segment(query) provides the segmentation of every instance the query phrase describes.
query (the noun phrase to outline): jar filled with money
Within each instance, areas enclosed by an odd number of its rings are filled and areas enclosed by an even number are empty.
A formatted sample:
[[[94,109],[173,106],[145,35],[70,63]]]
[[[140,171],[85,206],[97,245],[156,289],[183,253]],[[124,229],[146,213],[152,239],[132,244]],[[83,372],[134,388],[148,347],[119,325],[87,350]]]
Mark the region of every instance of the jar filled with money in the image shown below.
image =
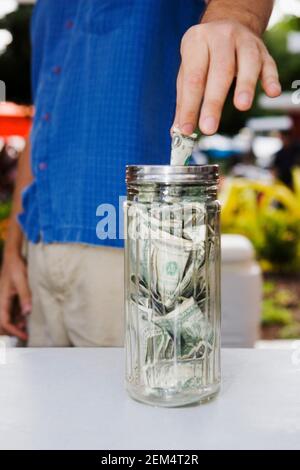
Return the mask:
[[[145,403],[162,406],[180,406],[209,400],[218,393],[220,386],[220,230],[219,226],[220,204],[217,199],[218,165],[198,166],[127,166],[127,201],[125,205],[125,231],[126,247],[125,251],[126,355],[126,385],[130,396]]]

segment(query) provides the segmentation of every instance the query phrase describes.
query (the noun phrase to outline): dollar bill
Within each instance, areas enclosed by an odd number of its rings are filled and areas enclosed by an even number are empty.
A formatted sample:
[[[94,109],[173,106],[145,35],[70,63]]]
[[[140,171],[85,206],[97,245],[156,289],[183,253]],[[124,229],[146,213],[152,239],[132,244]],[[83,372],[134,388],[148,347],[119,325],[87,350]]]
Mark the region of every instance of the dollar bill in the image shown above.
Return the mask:
[[[129,313],[135,318],[130,323],[130,334],[134,335],[133,341],[140,344],[138,353],[144,381],[150,387],[159,387],[166,383],[169,387],[176,383],[183,387],[194,386],[200,376],[191,373],[202,370],[199,364],[206,360],[211,353],[214,340],[213,327],[206,313],[207,301],[208,297],[206,263],[213,241],[214,231],[206,222],[206,209],[204,203],[191,201],[169,203],[133,204],[128,231],[130,254],[130,271],[131,288]],[[177,378],[172,377],[172,373],[177,374]]]
[[[196,133],[194,133],[188,136],[183,135],[178,128],[174,128],[172,134],[171,162],[171,165],[188,165],[193,152],[194,147],[198,137]]]
[[[194,299],[191,298],[186,300],[180,305],[167,315],[159,317],[154,316],[151,321],[163,330],[167,331],[171,337],[178,338],[178,357],[184,359],[196,357],[203,358],[206,351],[206,344],[211,338],[210,326],[206,320],[198,305]]]

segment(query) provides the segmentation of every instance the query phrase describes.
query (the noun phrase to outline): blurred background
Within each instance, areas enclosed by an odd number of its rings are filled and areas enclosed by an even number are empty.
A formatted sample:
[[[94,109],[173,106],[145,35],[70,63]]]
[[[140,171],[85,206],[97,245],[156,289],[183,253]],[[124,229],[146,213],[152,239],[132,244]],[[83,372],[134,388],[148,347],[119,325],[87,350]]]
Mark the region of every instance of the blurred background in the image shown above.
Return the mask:
[[[283,93],[279,98],[269,99],[258,88],[254,108],[248,113],[237,112],[232,105],[232,92],[226,104],[219,134],[212,137],[203,137],[194,153],[194,162],[200,164],[208,162],[220,164],[222,171],[220,197],[222,204],[222,230],[224,234],[236,234],[245,236],[252,244],[260,273],[263,277],[263,293],[258,306],[253,307],[249,314],[258,318],[259,328],[257,338],[261,340],[291,340],[300,338],[300,59],[300,0],[277,0],[265,38],[268,47],[279,67]],[[23,147],[30,128],[33,111],[30,87],[30,51],[29,26],[34,0],[0,0],[0,78],[6,85],[6,100],[0,103],[0,258],[6,236],[18,157]],[[237,251],[238,239],[227,239],[231,245],[226,250]],[[228,255],[227,260],[229,264],[235,256]]]

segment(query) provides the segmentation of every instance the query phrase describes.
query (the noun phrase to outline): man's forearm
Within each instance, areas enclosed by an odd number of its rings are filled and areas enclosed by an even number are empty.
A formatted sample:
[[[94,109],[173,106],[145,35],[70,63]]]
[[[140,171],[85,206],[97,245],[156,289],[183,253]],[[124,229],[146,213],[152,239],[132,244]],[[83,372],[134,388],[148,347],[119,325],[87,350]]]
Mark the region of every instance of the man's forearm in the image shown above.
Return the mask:
[[[273,8],[274,0],[209,0],[206,11],[202,19],[202,23],[208,23],[214,21],[230,20],[234,21],[235,20],[248,27],[257,34],[260,35],[265,31]]]
[[[5,248],[5,254],[9,254],[16,251],[20,250],[23,238],[22,232],[17,220],[17,216],[19,215],[22,210],[22,192],[25,187],[32,181],[32,177],[30,161],[30,157],[31,151],[29,139],[24,150],[19,159],[17,177],[15,187],[11,217],[10,222],[9,231]]]

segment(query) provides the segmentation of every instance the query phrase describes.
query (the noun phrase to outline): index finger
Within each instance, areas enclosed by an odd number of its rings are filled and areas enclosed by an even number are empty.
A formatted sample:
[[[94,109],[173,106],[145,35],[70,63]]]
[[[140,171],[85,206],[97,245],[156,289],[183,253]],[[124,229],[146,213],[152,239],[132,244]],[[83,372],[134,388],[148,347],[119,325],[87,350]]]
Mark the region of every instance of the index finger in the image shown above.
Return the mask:
[[[198,56],[196,58],[194,55],[190,54],[183,56],[182,67],[182,73],[181,94],[179,106],[180,112],[179,121],[181,132],[188,135],[193,133],[197,125],[201,105],[205,88],[208,66],[208,50],[206,45],[202,50],[198,52]]]

